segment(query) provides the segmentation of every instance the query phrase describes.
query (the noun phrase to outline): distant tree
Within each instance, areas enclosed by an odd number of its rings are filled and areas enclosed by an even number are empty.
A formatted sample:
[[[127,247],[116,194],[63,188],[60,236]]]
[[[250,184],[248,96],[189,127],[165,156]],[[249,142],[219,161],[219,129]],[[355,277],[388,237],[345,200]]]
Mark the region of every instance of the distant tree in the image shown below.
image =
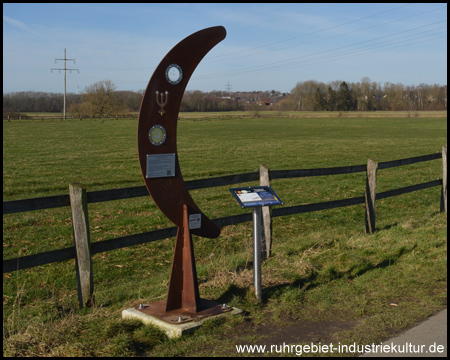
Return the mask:
[[[386,97],[387,103],[386,110],[394,111],[405,110],[415,110],[415,90],[411,91],[410,92],[411,88],[405,90],[403,84],[400,83],[396,84],[388,82],[384,84],[384,94]]]
[[[317,87],[315,94],[315,96],[316,110],[321,111],[326,109],[326,103],[325,98],[321,91],[319,87]]]
[[[335,111],[336,109],[336,93],[329,85],[326,98],[326,110],[331,111]]]
[[[390,111],[447,110],[447,85],[432,85],[424,84],[404,86],[400,83],[395,84],[387,82],[382,85],[364,77],[361,82],[351,83],[337,80],[326,83],[311,80],[298,83],[291,93],[281,93],[277,91],[259,91],[235,92],[226,94],[222,91],[213,91],[204,93],[198,90],[185,92],[180,111],[222,111],[251,110],[260,99],[270,98],[273,110],[282,111],[303,110],[301,111],[326,110],[332,111],[339,110],[379,110]],[[87,87],[85,93],[80,95],[71,93],[67,94],[68,112],[77,115],[85,116],[114,114],[129,111],[139,111],[144,89],[137,92],[127,91],[115,91],[115,85],[109,80],[104,80]],[[61,112],[63,108],[63,95],[59,93],[52,93],[25,91],[25,92],[3,93],[3,112]]]
[[[5,94],[3,96],[3,112],[57,112],[62,111],[63,105],[63,96],[60,94],[28,91],[26,92],[16,92]]]
[[[87,103],[72,103],[68,106],[67,113],[72,116],[81,117],[88,117],[92,115],[92,112],[90,108],[88,108]]]
[[[86,87],[83,95],[83,99],[85,110],[90,112],[90,115],[103,117],[102,116],[115,114],[120,111],[123,106],[118,100],[117,94],[115,92],[115,86],[111,80],[103,80]]]
[[[203,111],[204,107],[204,101],[203,92],[198,90],[193,90],[195,91],[189,91],[185,92],[183,99],[184,105],[184,109],[181,110],[183,111],[187,111],[196,112]]]
[[[443,109],[447,110],[447,86],[441,86],[436,84],[432,87],[435,93],[433,96],[436,96],[435,110]]]
[[[358,105],[359,109],[360,110],[364,111],[371,110],[372,99],[371,88],[371,83],[370,85],[371,79],[368,77],[363,77],[361,80],[361,86],[360,84],[361,93],[359,107]]]
[[[297,110],[309,111],[313,111],[316,109],[316,105],[315,96],[316,90],[319,85],[317,81],[313,80],[309,80],[304,82],[300,82],[291,90],[291,94],[294,98],[296,102],[297,106]]]
[[[293,96],[287,96],[287,97],[281,100],[275,104],[274,109],[274,110],[283,111],[292,111],[296,109],[296,104],[294,99]]]
[[[141,102],[143,97],[143,93],[136,92],[130,91],[116,91],[116,92],[118,99],[124,108],[130,111],[135,112],[139,111],[140,109]]]
[[[346,82],[344,80],[340,85],[340,87],[337,94],[337,110],[342,111],[348,111],[350,108],[350,91]]]

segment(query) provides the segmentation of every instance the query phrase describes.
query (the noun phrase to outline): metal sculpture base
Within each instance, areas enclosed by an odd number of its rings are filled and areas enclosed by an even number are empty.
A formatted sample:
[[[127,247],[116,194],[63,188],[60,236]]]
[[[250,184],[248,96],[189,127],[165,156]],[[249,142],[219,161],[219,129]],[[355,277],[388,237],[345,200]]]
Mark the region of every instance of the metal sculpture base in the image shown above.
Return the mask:
[[[122,311],[122,318],[136,319],[146,324],[152,325],[157,327],[164,331],[169,338],[178,338],[189,332],[193,331],[202,325],[204,322],[217,317],[229,316],[242,313],[242,310],[237,308],[227,307],[227,311],[225,312],[214,314],[218,308],[212,307],[207,310],[203,313],[202,311],[191,315],[195,316],[191,319],[187,319],[183,316],[181,321],[176,320],[176,321],[171,320],[171,315],[175,316],[182,316],[175,313],[168,312],[164,321],[157,317],[147,314],[143,311],[132,308],[126,309]],[[159,307],[165,308],[165,300],[164,302],[142,305],[151,313]],[[159,311],[165,311],[160,308]]]
[[[190,212],[188,206],[184,204],[183,209],[183,227],[178,227],[176,242],[167,298],[166,300],[138,306],[135,310],[154,317],[170,324],[180,324],[231,311],[234,308],[209,300],[201,299],[199,295],[198,283],[195,262],[192,238],[189,227],[189,218]]]
[[[207,317],[221,314],[232,311],[234,309],[228,306],[224,306],[210,300],[200,299],[201,309],[195,312],[187,310],[182,308],[166,311],[166,301],[155,302],[148,304],[142,304],[143,308],[135,307],[134,309],[144,314],[152,316],[169,324],[173,324],[173,325],[186,323],[192,321],[197,321]]]

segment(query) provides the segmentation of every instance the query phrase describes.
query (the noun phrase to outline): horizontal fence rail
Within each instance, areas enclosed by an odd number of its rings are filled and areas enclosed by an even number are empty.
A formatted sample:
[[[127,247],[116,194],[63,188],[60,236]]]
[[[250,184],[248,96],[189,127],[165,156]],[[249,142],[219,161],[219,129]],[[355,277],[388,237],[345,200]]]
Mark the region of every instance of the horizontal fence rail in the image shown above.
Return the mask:
[[[401,166],[408,165],[421,162],[429,161],[442,158],[443,156],[441,152],[436,152],[438,153],[433,154],[403,159],[384,162],[379,162],[378,165],[378,169],[386,169],[388,168]]]
[[[443,184],[443,180],[442,179],[438,179],[436,180],[427,182],[396,189],[378,193],[376,195],[376,199],[379,200],[408,193],[433,187],[437,186],[441,186]]]
[[[77,121],[88,120],[108,120],[131,119],[138,118],[138,114],[130,114],[90,115],[66,115],[66,119],[63,115],[39,115],[11,114],[9,115],[3,115],[3,120],[9,120],[7,121],[16,120],[64,120],[68,121],[73,120]],[[198,115],[190,115],[189,113],[185,113],[177,119],[182,121],[185,120],[195,121],[206,120],[216,120],[239,119],[264,118],[272,118],[275,116],[278,118],[301,118],[306,117],[301,113],[295,114],[291,113],[287,114],[278,113],[270,114],[262,114],[257,111],[246,114],[221,114],[204,116]],[[355,112],[355,116],[361,116],[361,115]],[[345,116],[349,116],[348,112]]]
[[[8,214],[38,210],[68,206],[70,206],[70,200],[69,195],[57,195],[55,196],[43,197],[8,201],[3,203],[3,214]],[[340,167],[309,169],[281,170],[270,171],[270,175],[271,179],[281,179],[318,176],[335,175],[362,172],[366,171],[366,164],[359,165]],[[259,172],[232,175],[224,176],[214,178],[186,181],[188,190],[230,185],[259,180]],[[88,203],[92,203],[138,197],[147,196],[148,192],[145,186],[106,190],[88,192]],[[442,153],[438,153],[416,157],[378,163],[378,169],[384,169],[438,159],[442,158]]]
[[[206,115],[200,115],[195,112],[184,112],[179,116],[179,120],[184,121],[200,121],[238,119],[267,118],[311,118],[324,117],[323,112],[295,111],[296,112],[273,111],[262,109],[256,110],[247,110],[242,113],[236,114],[230,114],[222,112],[217,113],[213,112]],[[3,113],[3,120],[29,120],[33,121],[36,120],[40,121],[49,120],[71,121],[94,120],[125,120],[138,118],[138,113],[118,114],[86,115],[72,114],[64,116],[63,114],[53,115],[44,114],[40,115],[30,115],[18,113]],[[384,111],[376,112],[378,111],[327,111],[328,117],[342,117],[346,118],[367,117],[367,116],[374,117],[383,116],[387,113]],[[397,112],[397,115],[390,114],[390,116],[401,117],[422,117],[424,112],[428,117],[434,117],[447,116],[440,114],[447,111],[412,111],[404,110]],[[430,115],[431,112],[436,114]]]
[[[70,206],[70,199],[69,195],[58,195],[54,196],[8,201],[3,203],[3,214],[8,214],[61,207]],[[191,190],[229,185],[259,180],[259,172],[252,173],[248,173],[224,176],[214,178],[186,181],[187,190]],[[87,197],[88,203],[92,203],[116,200],[147,196],[149,195],[145,186],[132,187],[117,189],[103,190],[88,192]]]
[[[441,204],[445,202],[445,208],[440,210],[446,211],[446,190],[447,186],[446,173],[446,147],[442,147],[444,152],[427,155],[385,162],[377,163],[378,169],[384,169],[443,158],[444,178],[378,193],[376,195],[377,200],[442,185],[442,193]],[[168,228],[95,242],[90,244],[90,253],[94,254],[169,238],[176,236],[177,227]],[[3,260],[3,273],[9,272],[76,258],[76,250],[74,246],[67,248],[11,259]],[[3,213],[7,214],[70,206],[70,195],[59,195],[46,197],[17,200],[3,202]],[[287,207],[277,208],[272,209],[272,217],[277,217],[343,207],[367,203],[367,194],[360,197]],[[312,169],[280,170],[270,171],[270,180],[277,179],[333,175],[363,172],[367,171],[367,165],[356,165],[352,166]],[[188,190],[230,185],[260,180],[260,173],[255,172],[188,181],[186,182]],[[87,192],[87,203],[92,203],[147,196],[148,192],[145,186]],[[213,220],[218,226],[223,227],[252,221],[252,213],[218,218]]]

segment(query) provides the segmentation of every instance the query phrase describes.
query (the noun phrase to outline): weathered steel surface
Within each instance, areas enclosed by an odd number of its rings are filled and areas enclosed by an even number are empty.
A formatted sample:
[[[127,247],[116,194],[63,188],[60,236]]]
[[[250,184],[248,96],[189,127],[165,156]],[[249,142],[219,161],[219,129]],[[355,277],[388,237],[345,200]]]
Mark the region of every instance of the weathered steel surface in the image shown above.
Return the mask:
[[[221,25],[199,31],[189,36],[176,45],[162,60],[151,77],[142,101],[139,115],[137,140],[138,144],[138,155],[142,173],[148,190],[153,199],[164,215],[179,227],[183,227],[183,204],[187,205],[196,213],[201,214],[201,228],[192,230],[193,234],[214,239],[220,235],[220,229],[215,223],[202,213],[190,195],[182,176],[178,158],[176,138],[178,115],[184,91],[191,76],[197,66],[204,56],[218,43],[226,37],[226,30]],[[148,154],[167,154],[176,153],[175,177],[153,178],[146,178],[146,172],[147,163],[146,158]],[[149,130],[156,125],[162,125],[168,133],[164,143],[158,146],[151,144],[149,137]],[[179,84],[171,84],[166,78],[166,69],[173,64],[179,65],[183,72],[183,78]],[[164,99],[157,99],[158,95],[166,94]]]
[[[152,303],[136,309],[170,323],[181,323],[220,313],[228,309],[214,302],[200,299],[193,246],[191,233],[208,238],[217,238],[220,234],[220,227],[201,212],[190,195],[182,176],[178,158],[176,138],[178,115],[185,88],[194,70],[204,56],[219,42],[225,38],[226,32],[223,27],[213,27],[194,33],[175,46],[164,58],[156,69],[149,82],[141,104],[138,126],[138,152],[141,169],[148,191],[164,215],[177,225],[178,229],[167,298],[165,301]],[[167,75],[170,66],[178,75],[173,78]],[[170,163],[167,167],[165,159],[170,159]],[[155,136],[149,137],[151,131]],[[175,157],[175,165],[171,162]],[[147,159],[153,159],[150,164]],[[190,226],[192,214],[192,226]]]
[[[169,284],[167,299],[168,300],[147,304],[142,308],[136,307],[137,310],[169,323],[182,323],[225,312],[232,309],[228,307],[223,307],[216,302],[199,298],[199,293],[192,239],[189,228],[189,220],[190,210],[187,205],[183,205],[183,226],[178,228],[178,232],[176,242],[171,274]]]
[[[182,308],[195,314],[199,309],[200,300],[196,270],[194,252],[192,241],[192,237],[189,228],[189,213],[187,205],[183,205],[183,226],[178,228],[175,248],[169,285],[166,308],[166,311]]]

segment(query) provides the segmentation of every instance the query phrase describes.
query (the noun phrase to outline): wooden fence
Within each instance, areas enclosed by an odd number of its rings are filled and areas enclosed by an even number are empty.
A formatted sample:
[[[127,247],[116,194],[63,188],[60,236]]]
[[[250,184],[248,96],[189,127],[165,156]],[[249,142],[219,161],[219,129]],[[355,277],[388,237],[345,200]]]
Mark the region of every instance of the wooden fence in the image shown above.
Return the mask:
[[[365,204],[365,229],[367,233],[373,233],[375,229],[375,205],[377,200],[437,186],[442,186],[441,197],[441,211],[447,211],[447,147],[443,146],[442,152],[433,154],[379,163],[369,159],[367,164],[351,166],[313,169],[279,170],[271,171],[263,166],[256,172],[189,181],[186,182],[188,190],[238,184],[259,180],[261,185],[269,185],[271,180],[278,179],[347,174],[361,172],[366,172],[366,192],[360,197],[287,207],[275,208],[271,210],[263,208],[263,252],[266,257],[270,255],[271,218],[361,204]],[[88,213],[88,203],[100,202],[138,197],[149,196],[145,186],[87,192],[82,184],[70,184],[68,195],[60,195],[3,202],[3,215],[66,206],[71,206],[74,235],[74,246],[62,249],[5,260],[3,260],[3,273],[11,272],[51,263],[75,258],[79,292],[80,306],[92,303],[93,286],[92,265],[91,256],[98,253],[150,242],[176,236],[177,227],[172,227],[154,231],[115,238],[90,244]],[[378,170],[434,160],[442,158],[443,163],[443,178],[383,192],[376,193],[376,175]],[[252,213],[213,219],[221,227],[252,221]]]
[[[118,120],[119,119],[133,119],[138,118],[138,114],[127,114],[105,115],[101,116],[97,115],[91,116],[81,116],[67,115],[65,119],[63,114],[57,115],[36,115],[14,114],[7,115],[3,114],[3,120],[9,120],[7,121],[16,120],[42,120],[40,121],[47,120],[70,120],[97,119],[102,120],[109,119],[113,120],[114,119]]]
[[[220,120],[241,119],[264,118],[294,118],[319,117],[319,115],[311,114],[309,111],[307,116],[304,112],[291,113],[273,111],[273,112],[269,114],[257,110],[255,111],[246,111],[245,113],[237,114],[229,114],[219,113],[221,114],[210,113],[207,115],[199,115],[195,113],[184,112],[178,119],[182,121]],[[64,121],[101,120],[138,119],[138,114],[129,113],[131,114],[126,114],[96,115],[92,116],[86,115],[82,116],[68,115],[64,119],[64,115],[33,115],[17,114],[3,115],[3,120],[8,120],[9,123],[12,120],[29,120],[33,121],[56,120]],[[359,112],[354,112],[350,113],[346,112],[339,112],[329,112],[328,116],[347,117],[356,117],[367,116]],[[403,116],[409,117],[411,116],[410,112],[405,111]],[[380,116],[376,113],[371,113],[370,116]],[[416,112],[415,117],[419,117],[418,112]],[[324,116],[322,112],[320,116]]]
[[[115,115],[97,115],[91,116],[87,115],[81,116],[67,115],[65,119],[63,115],[4,115],[2,120],[35,120],[39,121],[50,120],[78,120],[78,121],[95,119],[102,120],[137,119],[139,114],[117,114]],[[272,118],[275,116],[278,118],[300,118],[305,116],[301,113],[297,114],[281,114],[283,113],[264,114],[249,111],[247,114],[224,114],[194,115],[190,115],[189,113],[185,113],[181,116],[179,116],[179,120],[190,120],[194,121],[203,120],[215,120],[238,119],[263,118]]]
[[[386,117],[386,111],[329,111],[325,112],[303,111],[285,111],[267,110],[262,108],[255,110],[247,110],[236,114],[224,112],[211,112],[206,114],[195,112],[182,112],[179,116],[179,120],[185,121],[216,120],[240,119],[263,118],[304,118],[329,117],[342,117],[346,118],[371,117]],[[45,115],[32,115],[17,113],[3,113],[3,120],[35,120],[39,121],[50,120],[70,121],[91,120],[102,120],[137,119],[139,115],[137,113],[120,114],[90,115],[67,115],[65,119],[63,114]],[[406,111],[389,112],[389,117],[423,117],[425,113],[425,117],[446,117],[446,111]]]

